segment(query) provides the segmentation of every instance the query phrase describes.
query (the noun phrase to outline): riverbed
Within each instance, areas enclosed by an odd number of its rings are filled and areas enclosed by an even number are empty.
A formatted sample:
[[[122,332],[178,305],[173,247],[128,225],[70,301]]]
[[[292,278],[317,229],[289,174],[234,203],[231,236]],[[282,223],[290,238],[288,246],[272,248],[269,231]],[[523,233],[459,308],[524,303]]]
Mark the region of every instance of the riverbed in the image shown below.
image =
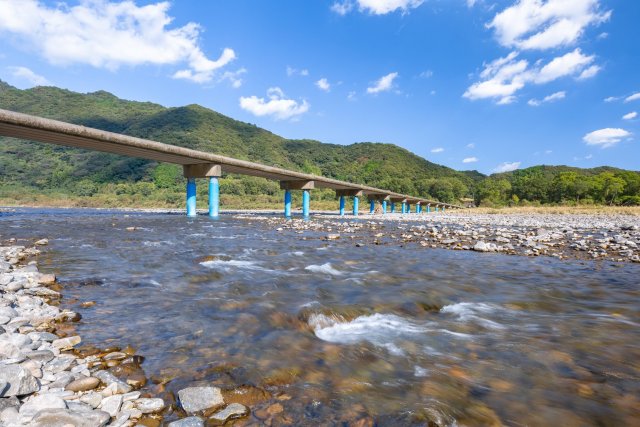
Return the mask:
[[[640,264],[586,259],[561,259],[549,256],[525,256],[434,248],[412,240],[376,245],[382,226],[366,227],[367,218],[347,220],[363,240],[328,235],[325,227],[303,229],[282,226],[279,219],[246,215],[225,215],[214,221],[202,215],[192,220],[181,215],[76,209],[18,209],[0,213],[1,238],[49,238],[49,246],[38,258],[40,271],[54,273],[62,285],[63,305],[83,315],[76,329],[85,343],[129,345],[145,356],[144,370],[172,391],[196,384],[212,384],[230,390],[246,384],[266,390],[269,396],[251,406],[252,414],[239,422],[305,425],[352,423],[387,425],[566,425],[633,425],[640,416]],[[406,220],[406,227],[430,225]],[[82,304],[89,300],[97,303],[86,309]]]

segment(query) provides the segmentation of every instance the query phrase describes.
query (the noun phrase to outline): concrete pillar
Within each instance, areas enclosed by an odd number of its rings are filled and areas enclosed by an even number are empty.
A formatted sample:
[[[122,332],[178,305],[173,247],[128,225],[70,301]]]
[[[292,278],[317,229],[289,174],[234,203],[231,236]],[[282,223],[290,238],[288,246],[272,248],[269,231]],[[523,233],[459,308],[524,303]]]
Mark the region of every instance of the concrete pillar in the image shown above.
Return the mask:
[[[426,208],[426,212],[429,213],[431,212],[430,208],[430,204],[427,204]]]
[[[310,191],[308,190],[303,190],[302,196],[302,201],[303,205],[302,207],[303,213],[302,211],[303,215],[304,218],[308,218],[310,214],[309,212],[310,198]]]
[[[392,202],[390,204],[390,211],[391,213],[395,213],[395,204],[396,203]]]
[[[411,204],[409,203],[407,203],[406,208],[406,212],[407,214],[411,213]]]
[[[445,206],[442,207],[442,211],[444,214],[445,210]]]
[[[401,213],[404,214],[407,212],[407,203],[403,201],[402,204]]]
[[[195,217],[197,213],[196,212],[196,183],[195,178],[187,178],[187,185],[186,190],[187,194],[186,203],[187,216],[191,217]]]
[[[370,208],[370,214],[374,214],[375,210],[375,200],[371,199],[369,200]]]
[[[387,202],[388,201],[384,200],[382,202],[382,214],[386,214],[387,212]]]
[[[284,199],[284,214],[285,218],[291,218],[291,191],[289,190],[285,190]]]
[[[213,218],[217,218],[219,215],[219,182],[217,177],[209,177],[209,217]]]
[[[358,196],[354,196],[353,199],[353,215],[356,216],[358,215],[359,207],[359,198]]]
[[[345,198],[342,194],[339,198],[339,212],[340,216],[344,216],[345,214]]]

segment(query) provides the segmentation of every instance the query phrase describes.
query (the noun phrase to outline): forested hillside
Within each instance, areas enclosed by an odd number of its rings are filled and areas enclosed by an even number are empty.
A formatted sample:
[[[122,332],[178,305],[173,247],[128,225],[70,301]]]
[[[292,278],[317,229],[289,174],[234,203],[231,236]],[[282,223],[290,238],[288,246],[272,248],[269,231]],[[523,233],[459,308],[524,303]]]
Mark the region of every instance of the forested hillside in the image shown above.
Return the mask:
[[[449,202],[455,202],[471,193],[469,189],[475,185],[474,177],[430,162],[406,150],[391,144],[362,143],[343,146],[308,140],[287,140],[252,124],[240,122],[198,105],[168,108],[155,104],[122,100],[104,91],[87,94],[81,94],[52,87],[39,87],[21,91],[0,81],[0,108],[51,118],[267,164],[390,189],[394,191],[430,197]],[[1,198],[15,198],[27,194],[45,193],[57,198],[64,195],[94,198],[109,204],[116,204],[116,196],[121,200],[147,198],[150,204],[179,205],[184,199],[184,181],[179,167],[149,161],[44,144],[3,138],[0,147],[0,167],[2,171]],[[221,183],[222,194],[226,196],[255,195],[263,203],[265,196],[281,197],[278,183],[251,177],[227,176]],[[315,191],[315,198],[333,198],[333,192]]]
[[[251,124],[238,121],[198,105],[168,108],[157,104],[122,100],[105,91],[83,94],[52,87],[39,87],[21,91],[0,81],[0,108],[46,117],[267,164],[369,185],[453,203],[472,197],[477,204],[490,206],[545,203],[564,204],[592,203],[640,205],[640,173],[612,168],[579,169],[562,166],[540,166],[487,177],[476,171],[457,171],[428,161],[396,145],[365,142],[344,146],[309,140],[288,140]],[[53,204],[63,204],[70,199],[92,206],[182,206],[184,198],[184,181],[179,167],[150,161],[39,143],[0,138],[0,203],[44,201]],[[228,175],[221,182],[222,203],[239,207],[266,207],[280,202],[282,195],[278,183],[258,178]],[[314,191],[314,200],[333,200],[334,193],[327,190]],[[198,189],[204,195],[205,185]],[[202,204],[207,198],[199,197]]]

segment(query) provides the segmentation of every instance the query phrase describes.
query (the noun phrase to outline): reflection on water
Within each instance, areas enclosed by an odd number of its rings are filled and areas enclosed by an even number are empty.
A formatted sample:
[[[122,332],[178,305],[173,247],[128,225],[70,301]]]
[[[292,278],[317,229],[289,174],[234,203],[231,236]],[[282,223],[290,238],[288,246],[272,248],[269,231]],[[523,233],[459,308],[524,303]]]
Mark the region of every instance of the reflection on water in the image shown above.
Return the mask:
[[[145,370],[153,376],[173,379],[166,385],[171,391],[202,380],[229,387],[250,383],[293,398],[281,402],[289,419],[298,426],[350,422],[369,415],[381,425],[426,425],[429,420],[440,425],[632,425],[640,418],[640,266],[628,264],[591,263],[429,249],[411,245],[356,247],[347,240],[325,241],[313,233],[277,232],[254,219],[225,217],[213,222],[202,216],[191,220],[182,216],[67,210],[20,210],[13,214],[0,214],[1,237],[49,237],[50,246],[40,259],[41,270],[55,272],[65,285],[65,301],[84,315],[79,330],[85,342],[99,344],[111,339],[133,346],[146,356]],[[91,309],[80,308],[81,301],[98,301]]]

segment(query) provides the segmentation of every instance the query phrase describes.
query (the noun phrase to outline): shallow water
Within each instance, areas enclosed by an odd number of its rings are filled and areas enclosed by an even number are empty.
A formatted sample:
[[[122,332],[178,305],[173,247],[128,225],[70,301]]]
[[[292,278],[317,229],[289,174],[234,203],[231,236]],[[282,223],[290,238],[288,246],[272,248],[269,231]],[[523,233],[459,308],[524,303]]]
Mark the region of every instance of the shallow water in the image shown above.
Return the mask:
[[[50,238],[50,244],[39,260],[41,271],[56,273],[64,286],[64,303],[84,315],[77,329],[85,343],[131,345],[147,358],[143,368],[150,376],[172,378],[166,387],[174,391],[200,380],[230,387],[248,383],[293,396],[282,402],[289,421],[296,425],[339,424],[370,416],[380,425],[486,425],[634,425],[640,414],[640,265],[569,261],[422,248],[418,245],[355,246],[349,239],[322,241],[323,234],[278,231],[256,219],[225,216],[214,222],[203,216],[192,220],[180,215],[144,214],[89,210],[48,210],[20,209],[12,213],[0,213],[0,237]],[[80,302],[98,301],[94,308],[82,309]]]

